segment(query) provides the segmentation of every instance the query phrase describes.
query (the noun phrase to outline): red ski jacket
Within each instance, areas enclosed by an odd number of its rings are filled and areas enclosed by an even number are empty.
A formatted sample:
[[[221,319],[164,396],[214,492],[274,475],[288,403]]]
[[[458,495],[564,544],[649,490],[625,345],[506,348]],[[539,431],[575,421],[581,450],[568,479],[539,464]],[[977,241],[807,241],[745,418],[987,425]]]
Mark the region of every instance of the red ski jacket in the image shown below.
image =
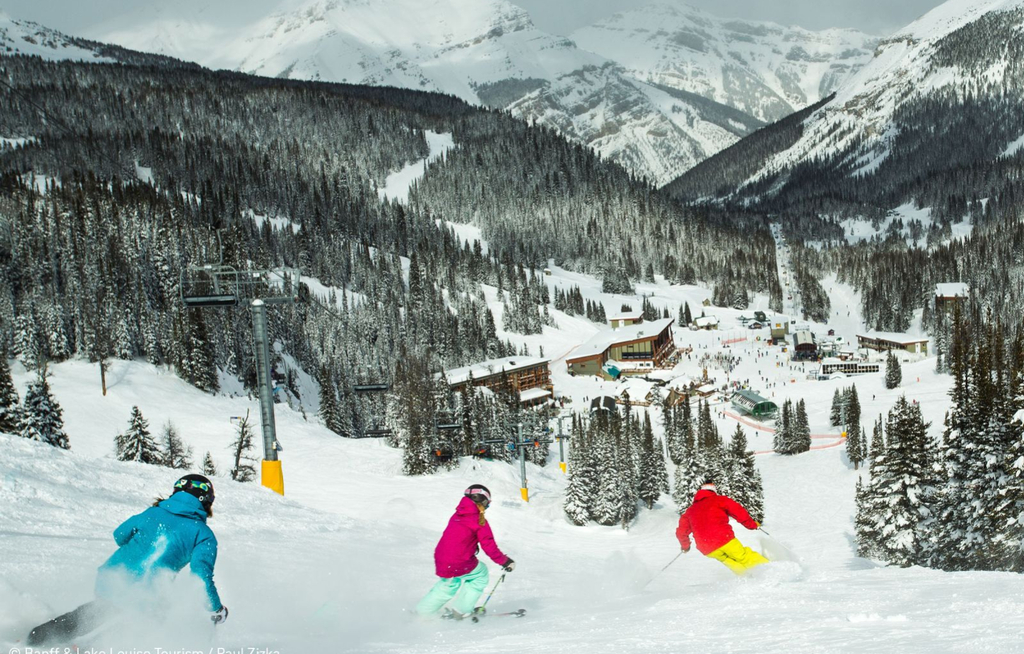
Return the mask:
[[[690,534],[692,533],[698,550],[703,554],[708,554],[723,546],[736,537],[729,523],[731,517],[750,530],[758,528],[758,524],[740,504],[729,498],[706,489],[698,491],[691,506],[681,515],[676,534],[683,550],[688,551],[690,547]]]

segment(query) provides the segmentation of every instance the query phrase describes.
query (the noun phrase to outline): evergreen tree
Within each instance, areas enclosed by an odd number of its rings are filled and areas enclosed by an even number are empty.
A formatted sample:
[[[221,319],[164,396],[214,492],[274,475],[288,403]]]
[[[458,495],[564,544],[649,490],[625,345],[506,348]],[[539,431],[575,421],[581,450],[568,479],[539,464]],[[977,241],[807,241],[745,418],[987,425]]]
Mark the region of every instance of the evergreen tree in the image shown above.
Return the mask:
[[[843,416],[845,408],[845,398],[843,393],[837,388],[834,393],[830,414],[830,424],[833,426],[839,426],[844,424]]]
[[[644,419],[641,475],[640,480],[639,497],[646,505],[648,509],[652,509],[654,504],[660,497],[667,482],[667,473],[664,459],[664,455],[659,443],[654,438],[649,412]]]
[[[887,355],[885,378],[885,387],[888,389],[895,389],[901,384],[902,378],[902,374],[901,365],[897,357],[890,350]]]
[[[620,470],[616,460],[615,442],[610,423],[619,418],[609,418],[599,413],[595,431],[596,459],[598,474],[597,488],[594,502],[591,507],[591,515],[593,520],[602,525],[614,525],[619,523],[621,515],[622,499],[626,491],[622,487]]]
[[[747,439],[741,426],[737,423],[737,427],[732,437],[728,452],[728,475],[730,496],[746,508],[752,517],[759,523],[764,522],[764,506],[763,487],[761,477],[756,467],[753,452],[747,449]]]
[[[852,434],[861,432],[861,407],[857,390],[856,385],[852,385],[848,390],[846,394],[845,415],[846,420],[845,429],[848,438]]]
[[[793,431],[794,445],[794,453],[799,453],[809,451],[811,444],[811,436],[805,401],[801,398],[796,405],[795,420],[795,427]]]
[[[595,469],[590,464],[590,458],[587,454],[590,445],[585,439],[585,433],[574,415],[569,457],[569,481],[565,501],[563,506],[566,517],[572,524],[580,526],[587,524],[590,520],[589,504],[592,502],[596,488]]]
[[[933,489],[928,448],[927,425],[922,418],[919,405],[908,403],[905,397],[901,397],[889,413],[886,428],[887,448],[872,472],[870,484],[862,489],[856,524],[862,530],[857,532],[858,551],[872,554],[892,564],[906,566],[920,562],[924,557],[924,541],[928,537],[926,529],[931,519],[930,499]]]
[[[340,410],[333,378],[328,368],[325,366],[320,369],[319,382],[319,416],[323,425],[334,433],[344,435],[340,430]]]
[[[230,445],[234,458],[234,463],[230,475],[233,480],[239,482],[250,482],[256,479],[256,460],[252,455],[254,435],[252,428],[249,423],[249,411],[238,425],[238,431],[235,441]]]
[[[777,425],[773,441],[773,449],[777,454],[788,455],[796,454],[796,422],[791,400],[786,399],[783,403],[781,413]]]
[[[45,367],[37,370],[37,377],[28,385],[21,414],[20,433],[22,437],[41,442],[63,449],[70,449],[69,439],[63,428],[62,410],[50,391]]]
[[[21,412],[19,405],[19,397],[13,381],[6,356],[0,354],[0,432],[14,434],[18,432],[20,426]]]
[[[193,448],[184,443],[173,424],[169,421],[164,425],[161,437],[163,449],[163,465],[175,469],[190,469],[193,465]]]
[[[131,461],[154,465],[164,464],[165,456],[150,433],[148,422],[144,419],[138,406],[133,406],[127,430],[116,437],[117,459],[123,461]]]
[[[204,457],[202,465],[202,474],[208,477],[215,477],[217,474],[217,469],[211,454],[208,450]]]

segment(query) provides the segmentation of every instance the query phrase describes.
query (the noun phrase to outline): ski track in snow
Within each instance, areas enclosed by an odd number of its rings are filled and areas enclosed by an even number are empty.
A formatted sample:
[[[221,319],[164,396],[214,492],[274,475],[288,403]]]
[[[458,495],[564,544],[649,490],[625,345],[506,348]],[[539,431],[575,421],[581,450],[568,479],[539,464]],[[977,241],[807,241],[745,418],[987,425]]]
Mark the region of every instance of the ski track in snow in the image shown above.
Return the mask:
[[[208,449],[219,468],[217,513],[211,524],[221,544],[216,578],[232,617],[216,631],[217,647],[269,647],[285,654],[313,652],[588,652],[934,652],[1021,651],[1024,638],[1014,626],[1024,617],[1024,578],[1014,574],[888,568],[854,556],[854,489],[857,477],[838,446],[790,457],[767,454],[756,457],[765,485],[767,536],[736,527],[743,543],[786,559],[739,580],[718,563],[691,552],[657,575],[678,552],[675,505],[667,495],[650,511],[643,510],[632,528],[570,526],[561,514],[566,480],[557,467],[557,447],[545,467],[527,464],[531,503],[519,501],[517,467],[468,459],[456,470],[417,479],[401,476],[401,454],[378,441],[340,439],[282,403],[276,407],[287,495],[282,499],[254,484],[236,484],[222,474],[230,468],[231,416],[258,413],[255,399],[201,394],[171,373],[141,362],[111,361],[108,396],[100,396],[97,365],[75,360],[51,366],[53,390],[62,406],[73,450],[65,453],[9,435],[0,437],[0,645],[12,646],[31,626],[91,599],[95,568],[114,550],[111,532],[121,521],[146,507],[178,477],[177,471],[113,461],[113,436],[125,428],[131,407],[138,404],[155,434],[170,418],[200,461]],[[920,402],[935,438],[948,405],[949,377],[935,375],[933,359],[904,363],[902,388],[887,392],[881,374],[825,381],[807,380],[808,366],[795,364],[765,342],[768,330],[741,329],[738,311],[700,305],[710,292],[701,286],[673,287],[660,280],[637,288],[675,316],[681,301],[722,320],[721,332],[674,331],[677,344],[694,349],[668,376],[701,376],[700,354],[731,353],[743,357],[736,370],[707,369],[716,382],[751,379],[753,387],[775,401],[806,399],[812,433],[830,435],[829,412],[834,390],[857,383],[865,425],[886,412],[901,393]],[[434,582],[432,550],[464,488],[475,481],[490,486],[496,500],[488,514],[500,546],[518,565],[494,595],[491,610],[528,609],[525,618],[468,624],[415,619],[409,611]],[[543,344],[558,392],[577,408],[599,394],[619,394],[621,384],[567,375],[563,357],[601,328],[578,316],[551,311],[556,325],[535,336],[499,333],[536,353]],[[177,631],[151,626],[108,636],[105,649],[210,648],[206,630]],[[548,286],[567,289],[574,285],[613,313],[625,301],[639,308],[641,297],[602,294],[599,279],[551,266]],[[862,328],[858,295],[847,286],[826,278],[836,314],[829,325],[810,325],[819,334],[829,326],[852,334]],[[167,592],[170,605],[191,607],[202,592],[185,574]],[[746,430],[752,451],[771,449],[771,422]],[[737,423],[717,400],[711,411],[723,435],[731,434]],[[494,288],[483,288],[500,327],[502,309]],[[21,394],[31,376],[16,361],[11,364]],[[305,381],[301,393],[315,398],[312,380]],[[656,430],[660,433],[660,411],[651,407]],[[775,387],[756,383],[764,375]]]

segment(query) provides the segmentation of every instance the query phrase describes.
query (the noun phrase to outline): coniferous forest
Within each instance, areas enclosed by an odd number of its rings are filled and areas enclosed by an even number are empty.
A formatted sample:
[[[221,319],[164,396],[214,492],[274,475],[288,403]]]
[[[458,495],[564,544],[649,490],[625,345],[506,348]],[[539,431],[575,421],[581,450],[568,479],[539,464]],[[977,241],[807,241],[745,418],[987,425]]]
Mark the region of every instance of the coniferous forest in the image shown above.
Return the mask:
[[[112,49],[120,64],[54,63],[17,55],[0,58],[2,128],[25,140],[0,152],[0,348],[32,367],[77,356],[93,361],[140,358],[169,367],[201,390],[216,391],[227,376],[256,387],[250,316],[246,304],[213,310],[184,309],[191,267],[220,262],[240,271],[294,267],[329,290],[316,297],[303,284],[298,303],[268,311],[276,375],[290,401],[298,401],[298,368],[317,378],[322,420],[342,436],[389,432],[394,444],[416,443],[408,471],[426,472],[422,452],[473,449],[464,434],[436,434],[436,416],[473,405],[472,397],[447,400],[437,391],[435,375],[446,368],[518,352],[495,331],[536,333],[545,322],[551,298],[537,275],[549,261],[629,285],[656,273],[673,280],[767,291],[776,256],[769,232],[681,208],[626,172],[550,131],[440,95],[393,89],[276,80],[205,70],[187,63]],[[428,155],[425,131],[451,134],[456,146],[413,187],[408,205],[382,200],[377,190],[389,173]],[[472,222],[481,227],[488,249],[462,243],[446,224]],[[480,285],[496,286],[506,307],[503,325],[496,325]],[[384,381],[392,387],[387,394],[356,396],[354,386]],[[587,316],[602,321],[605,307],[584,307]],[[422,411],[398,410],[418,396]]]

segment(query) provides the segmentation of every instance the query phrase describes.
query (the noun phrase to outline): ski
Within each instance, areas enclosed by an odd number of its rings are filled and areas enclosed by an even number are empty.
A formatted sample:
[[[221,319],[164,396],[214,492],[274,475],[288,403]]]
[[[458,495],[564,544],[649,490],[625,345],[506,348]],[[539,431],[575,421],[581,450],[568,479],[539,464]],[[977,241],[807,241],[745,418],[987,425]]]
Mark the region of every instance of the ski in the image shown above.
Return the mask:
[[[493,613],[486,613],[474,615],[471,618],[474,623],[479,622],[481,618],[492,617],[517,617],[515,618],[523,617],[526,613],[526,609],[519,609],[514,611]]]

